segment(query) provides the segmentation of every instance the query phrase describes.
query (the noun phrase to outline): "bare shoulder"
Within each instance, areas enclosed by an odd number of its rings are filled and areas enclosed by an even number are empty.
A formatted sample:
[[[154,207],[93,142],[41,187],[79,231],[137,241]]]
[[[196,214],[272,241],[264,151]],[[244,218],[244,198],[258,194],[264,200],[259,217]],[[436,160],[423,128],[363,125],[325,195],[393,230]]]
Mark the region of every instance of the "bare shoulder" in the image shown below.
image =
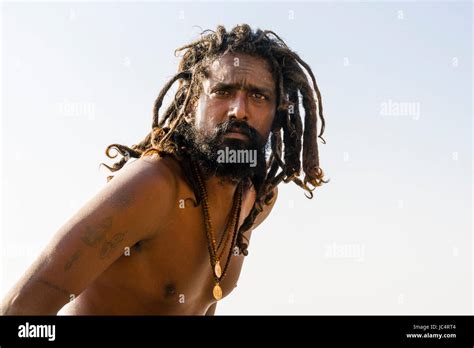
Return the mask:
[[[152,233],[157,232],[152,223],[158,221],[155,217],[166,215],[167,211],[173,207],[177,194],[176,164],[169,158],[156,155],[146,155],[128,164],[119,171],[107,185],[112,186],[111,191],[120,191],[122,195],[114,195],[114,206],[125,208],[130,205],[143,222],[148,221],[148,230]]]
[[[164,182],[168,186],[175,184],[175,166],[169,157],[163,157],[156,154],[146,155],[128,164],[115,175],[114,179],[122,177],[127,179],[124,180],[129,180],[133,178],[141,180],[137,180],[143,183],[148,189],[152,189],[157,186],[151,185],[149,184],[159,184],[158,187],[161,187]],[[143,179],[147,180],[144,182],[140,181]]]
[[[157,155],[146,155],[132,162],[119,171],[113,180],[120,181],[125,181],[129,184],[133,185],[140,193],[144,193],[148,192],[148,195],[157,195],[172,194],[177,183],[176,176],[176,166],[170,158]]]

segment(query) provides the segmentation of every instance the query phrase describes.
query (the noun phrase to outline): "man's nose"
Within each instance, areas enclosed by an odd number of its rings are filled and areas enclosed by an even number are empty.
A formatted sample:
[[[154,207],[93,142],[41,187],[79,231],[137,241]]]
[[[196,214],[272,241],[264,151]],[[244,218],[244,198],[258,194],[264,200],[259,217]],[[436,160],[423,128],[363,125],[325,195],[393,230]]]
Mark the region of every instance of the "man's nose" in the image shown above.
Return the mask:
[[[243,120],[248,121],[247,106],[246,95],[245,91],[240,91],[240,90],[235,93],[235,94],[233,99],[229,106],[229,110],[228,115],[230,119],[234,118]]]

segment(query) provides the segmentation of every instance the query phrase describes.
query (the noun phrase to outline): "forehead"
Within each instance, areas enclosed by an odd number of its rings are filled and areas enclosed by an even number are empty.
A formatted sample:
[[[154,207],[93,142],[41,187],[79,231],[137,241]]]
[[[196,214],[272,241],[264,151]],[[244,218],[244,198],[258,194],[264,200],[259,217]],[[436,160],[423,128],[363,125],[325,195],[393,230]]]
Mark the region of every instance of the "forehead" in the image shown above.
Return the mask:
[[[268,89],[274,90],[275,86],[274,80],[269,68],[267,61],[262,58],[240,53],[227,53],[216,59],[209,65],[208,72],[208,80],[212,83],[237,83],[254,85]]]

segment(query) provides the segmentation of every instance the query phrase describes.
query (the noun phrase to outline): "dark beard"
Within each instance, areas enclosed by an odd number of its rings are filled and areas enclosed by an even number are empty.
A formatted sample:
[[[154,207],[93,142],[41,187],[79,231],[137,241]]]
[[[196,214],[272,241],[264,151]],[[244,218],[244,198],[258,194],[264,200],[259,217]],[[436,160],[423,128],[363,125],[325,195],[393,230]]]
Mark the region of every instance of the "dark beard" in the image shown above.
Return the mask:
[[[255,129],[249,126],[246,122],[235,120],[229,120],[218,125],[211,134],[206,134],[198,130],[191,124],[184,122],[177,127],[175,135],[175,141],[186,148],[187,155],[192,160],[197,162],[202,170],[205,177],[216,176],[222,179],[222,181],[228,181],[235,184],[243,180],[250,179],[254,186],[257,192],[259,192],[266,177],[267,168],[265,154],[265,149],[267,142]],[[246,135],[247,139],[227,138],[224,135],[232,129],[236,129]],[[248,156],[236,156],[234,164],[231,157],[225,155],[230,153],[239,154],[245,154]],[[251,157],[252,161],[248,161]]]

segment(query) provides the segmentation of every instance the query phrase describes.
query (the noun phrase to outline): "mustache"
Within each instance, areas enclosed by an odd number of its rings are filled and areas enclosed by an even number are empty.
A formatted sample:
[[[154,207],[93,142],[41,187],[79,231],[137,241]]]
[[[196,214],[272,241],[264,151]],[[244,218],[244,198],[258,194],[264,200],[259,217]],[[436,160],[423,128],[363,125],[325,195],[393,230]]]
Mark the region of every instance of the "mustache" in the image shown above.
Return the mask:
[[[235,132],[239,132],[245,135],[250,139],[256,140],[259,142],[261,142],[263,138],[253,127],[249,126],[247,122],[243,121],[237,120],[232,119],[221,123],[217,125],[215,134],[220,137],[227,133],[235,131]]]

